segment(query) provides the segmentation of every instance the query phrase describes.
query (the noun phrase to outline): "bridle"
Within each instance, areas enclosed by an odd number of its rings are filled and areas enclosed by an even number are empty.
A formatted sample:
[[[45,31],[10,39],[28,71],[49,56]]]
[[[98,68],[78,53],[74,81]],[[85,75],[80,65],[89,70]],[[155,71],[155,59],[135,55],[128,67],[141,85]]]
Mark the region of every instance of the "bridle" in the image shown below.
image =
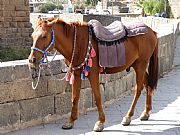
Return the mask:
[[[45,65],[47,67],[52,77],[53,75],[50,67],[50,63],[52,62],[56,55],[57,51],[57,49],[55,52],[53,56],[53,57],[49,63],[47,56],[48,56],[48,53],[47,53],[50,47],[54,47],[55,43],[55,39],[54,30],[52,27],[51,31],[52,35],[51,37],[51,41],[49,45],[48,45],[46,49],[42,50],[36,47],[35,46],[34,44],[32,48],[31,46],[31,50],[35,50],[43,54],[43,56],[40,60],[36,61],[40,63],[39,68],[38,79],[35,85],[34,84],[33,80],[32,83],[32,88],[35,89],[37,88],[39,81],[41,73],[41,71]]]
[[[31,46],[31,50],[35,50],[40,52],[44,55],[43,56],[40,60],[36,61],[39,62],[42,64],[48,64],[48,62],[47,55],[48,55],[47,51],[48,51],[50,47],[54,47],[55,42],[54,35],[54,30],[52,27],[51,31],[52,35],[50,44],[48,45],[46,49],[42,50],[36,47],[34,47],[34,44],[32,48]]]

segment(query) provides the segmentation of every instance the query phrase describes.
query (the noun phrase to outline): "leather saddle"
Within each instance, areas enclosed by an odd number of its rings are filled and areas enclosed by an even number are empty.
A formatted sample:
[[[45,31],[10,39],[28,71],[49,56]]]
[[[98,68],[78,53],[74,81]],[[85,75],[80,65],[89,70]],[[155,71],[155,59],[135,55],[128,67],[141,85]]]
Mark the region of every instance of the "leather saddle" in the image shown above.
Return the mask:
[[[118,21],[115,21],[111,23],[111,24],[107,26],[103,26],[99,21],[95,20],[90,20],[88,23],[93,27],[93,31],[96,37],[99,41],[111,42],[116,41],[126,36],[126,32],[124,28],[124,24],[123,26],[122,22]]]

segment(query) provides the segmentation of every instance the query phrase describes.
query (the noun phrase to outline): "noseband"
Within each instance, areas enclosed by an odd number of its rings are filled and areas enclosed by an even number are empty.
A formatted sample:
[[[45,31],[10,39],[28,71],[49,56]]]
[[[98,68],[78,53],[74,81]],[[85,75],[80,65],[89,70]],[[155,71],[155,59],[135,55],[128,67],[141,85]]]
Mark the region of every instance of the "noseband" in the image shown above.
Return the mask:
[[[31,50],[35,50],[40,52],[44,55],[43,56],[38,62],[40,62],[42,64],[48,64],[47,53],[48,49],[52,46],[54,46],[54,41],[55,43],[54,38],[54,30],[52,27],[52,31],[51,29],[52,33],[51,42],[50,43],[46,49],[42,50],[36,47],[31,47]]]

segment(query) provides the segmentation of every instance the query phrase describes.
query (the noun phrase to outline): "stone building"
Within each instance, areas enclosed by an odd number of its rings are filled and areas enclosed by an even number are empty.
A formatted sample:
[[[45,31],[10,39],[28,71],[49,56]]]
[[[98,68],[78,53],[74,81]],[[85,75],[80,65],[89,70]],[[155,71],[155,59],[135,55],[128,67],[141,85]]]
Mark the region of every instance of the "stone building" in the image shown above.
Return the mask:
[[[29,0],[0,0],[0,47],[9,47],[13,48],[20,47],[30,47],[32,42],[31,39],[31,34],[33,30],[30,21],[30,15]]]
[[[180,18],[180,0],[169,0],[169,1],[173,15],[174,15],[174,18]]]

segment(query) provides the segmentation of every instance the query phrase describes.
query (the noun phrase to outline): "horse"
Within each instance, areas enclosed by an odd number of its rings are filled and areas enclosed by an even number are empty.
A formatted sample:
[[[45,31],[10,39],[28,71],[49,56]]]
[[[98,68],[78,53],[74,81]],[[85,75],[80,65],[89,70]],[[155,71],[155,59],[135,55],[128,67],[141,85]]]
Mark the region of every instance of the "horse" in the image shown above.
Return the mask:
[[[134,114],[134,110],[137,102],[144,87],[146,92],[146,98],[145,107],[140,117],[140,120],[148,120],[150,116],[150,112],[152,111],[152,98],[154,91],[157,87],[159,67],[158,60],[158,41],[156,33],[148,26],[147,33],[137,36],[129,37],[124,41],[125,47],[125,59],[126,63],[119,67],[114,67],[106,68],[106,72],[100,72],[101,68],[99,64],[98,43],[93,35],[91,39],[89,36],[89,24],[86,22],[75,21],[73,22],[66,22],[60,18],[48,19],[50,20],[40,18],[32,34],[33,44],[31,52],[29,56],[29,65],[31,69],[39,69],[39,66],[45,58],[48,50],[50,52],[54,48],[64,56],[66,64],[69,66],[69,70],[72,75],[73,73],[72,92],[72,107],[71,114],[69,118],[62,127],[64,129],[72,129],[75,121],[78,117],[78,102],[80,94],[81,84],[81,74],[83,69],[83,65],[85,58],[87,54],[88,47],[90,42],[96,54],[92,59],[92,66],[87,78],[89,81],[92,88],[92,92],[94,96],[98,112],[99,117],[95,125],[93,130],[97,132],[103,131],[105,122],[105,114],[102,105],[100,89],[99,80],[99,75],[104,73],[111,74],[123,71],[132,67],[136,74],[136,84],[134,88],[134,97],[131,105],[127,113],[123,118],[121,124],[125,126],[130,125],[131,119]]]

